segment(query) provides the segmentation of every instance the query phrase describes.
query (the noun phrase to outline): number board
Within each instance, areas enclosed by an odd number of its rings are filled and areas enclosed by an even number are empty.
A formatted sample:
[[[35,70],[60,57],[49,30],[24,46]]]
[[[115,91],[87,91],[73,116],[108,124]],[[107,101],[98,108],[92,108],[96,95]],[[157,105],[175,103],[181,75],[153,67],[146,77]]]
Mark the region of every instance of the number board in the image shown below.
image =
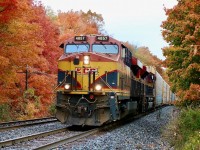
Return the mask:
[[[86,36],[75,36],[75,41],[86,41]]]
[[[109,39],[109,37],[107,36],[96,36],[96,41],[108,41]]]

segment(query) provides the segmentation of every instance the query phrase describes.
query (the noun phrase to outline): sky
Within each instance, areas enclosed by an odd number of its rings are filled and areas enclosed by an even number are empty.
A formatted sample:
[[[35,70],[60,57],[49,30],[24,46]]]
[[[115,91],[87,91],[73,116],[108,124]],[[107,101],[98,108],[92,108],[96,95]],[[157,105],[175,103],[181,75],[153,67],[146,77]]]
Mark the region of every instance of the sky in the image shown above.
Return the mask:
[[[177,4],[177,0],[40,0],[44,6],[48,6],[56,12],[59,10],[66,12],[71,10],[78,11],[82,10],[82,11],[86,12],[90,10],[99,14],[101,14],[104,20],[105,24],[104,28],[109,35],[116,39],[124,42],[128,42],[139,47],[142,46],[148,47],[152,54],[163,60],[166,58],[162,54],[162,48],[168,45],[163,39],[161,32],[162,28],[159,26],[163,23],[161,22],[166,20],[167,16],[165,16],[164,7],[168,8],[172,8],[173,6]]]

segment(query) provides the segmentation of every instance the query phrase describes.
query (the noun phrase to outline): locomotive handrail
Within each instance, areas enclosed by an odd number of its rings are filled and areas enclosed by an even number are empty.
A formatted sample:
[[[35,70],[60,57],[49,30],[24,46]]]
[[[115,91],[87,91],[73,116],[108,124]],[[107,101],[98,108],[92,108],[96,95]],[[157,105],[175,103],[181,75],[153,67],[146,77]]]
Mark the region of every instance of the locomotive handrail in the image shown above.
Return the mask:
[[[99,78],[106,84],[108,88],[110,88],[111,91],[114,92],[111,86],[106,82],[102,79],[102,77]]]
[[[75,107],[79,104],[82,99],[85,99],[87,102],[92,104],[96,102],[97,100],[96,98],[95,101],[92,102],[87,99],[88,98],[82,97],[81,97],[75,105],[76,106],[72,106],[69,101],[71,99],[68,99],[68,103],[70,107]]]
[[[66,75],[63,80],[60,84],[55,87],[53,91],[54,91],[65,82],[68,75],[67,73],[67,77]]]

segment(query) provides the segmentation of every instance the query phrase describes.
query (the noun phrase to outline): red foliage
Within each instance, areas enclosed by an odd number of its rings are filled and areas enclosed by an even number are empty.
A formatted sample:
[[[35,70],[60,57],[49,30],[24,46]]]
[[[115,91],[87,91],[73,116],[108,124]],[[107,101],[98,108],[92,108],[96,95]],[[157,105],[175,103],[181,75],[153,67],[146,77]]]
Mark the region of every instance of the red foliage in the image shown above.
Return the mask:
[[[34,6],[35,13],[36,17],[34,21],[33,19],[33,22],[37,23],[41,28],[40,36],[42,37],[44,43],[43,48],[42,54],[45,59],[47,60],[48,64],[48,72],[51,73],[56,73],[57,71],[57,61],[62,51],[59,50],[59,33],[58,26],[54,23],[50,19],[46,14],[44,7],[40,4],[38,6]]]
[[[29,86],[35,89],[35,95],[40,96],[40,97],[42,104],[49,105],[51,103],[52,103],[53,90],[52,90],[55,85],[56,80],[55,79],[53,76],[39,75],[31,75],[31,77],[29,79]],[[52,82],[49,82],[50,81]]]
[[[189,90],[187,90],[183,98],[183,100],[196,101],[200,101],[200,85],[195,84],[191,84]]]
[[[15,0],[3,0],[5,1],[0,1],[0,23],[4,23],[9,21],[9,19],[13,16],[15,12],[14,10],[15,10],[17,6],[15,5],[17,5],[17,1]]]
[[[31,115],[38,113],[37,115],[48,114],[48,108],[52,102],[52,94],[54,81],[56,81],[55,78],[49,78],[47,73],[55,73],[57,69],[57,64],[56,62],[59,56],[61,51],[58,50],[59,39],[59,35],[58,28],[46,15],[46,13],[42,5],[34,5],[32,0],[21,0],[19,3],[14,0],[6,0],[0,3],[0,36],[0,46],[0,77],[0,103],[6,103],[10,105],[12,112],[16,112],[23,116],[27,114],[27,109],[35,109]],[[30,97],[28,98],[23,96],[25,89],[25,72],[27,68],[28,64],[28,87],[36,90],[34,99]],[[35,99],[39,97],[41,105],[39,112],[37,109]]]
[[[94,13],[89,10],[87,13],[85,13],[81,11],[78,12],[70,11],[66,13],[64,12],[60,12],[58,15],[58,22],[61,32],[61,38],[60,36],[61,41],[63,41],[73,36],[77,35],[96,34],[100,34],[100,31],[104,23],[103,20],[102,16],[99,14]]]

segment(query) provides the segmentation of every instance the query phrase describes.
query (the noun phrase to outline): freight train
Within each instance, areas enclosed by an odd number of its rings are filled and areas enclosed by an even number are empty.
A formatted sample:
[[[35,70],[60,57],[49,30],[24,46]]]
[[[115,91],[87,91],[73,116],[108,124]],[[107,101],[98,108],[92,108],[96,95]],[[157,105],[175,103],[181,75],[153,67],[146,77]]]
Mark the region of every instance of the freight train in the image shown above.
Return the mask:
[[[156,79],[157,71],[152,67],[143,65],[131,52],[123,43],[109,36],[97,35],[87,35],[83,36],[76,36],[67,40],[59,46],[64,50],[63,54],[58,61],[58,81],[57,92],[56,111],[56,118],[63,123],[69,123],[73,125],[77,125],[100,126],[106,123],[122,119],[127,116],[145,112],[149,109],[154,109],[157,105],[161,105],[164,102],[158,98],[158,104],[156,100],[156,93],[158,96],[161,89],[156,89]],[[174,100],[170,96],[170,100]]]

